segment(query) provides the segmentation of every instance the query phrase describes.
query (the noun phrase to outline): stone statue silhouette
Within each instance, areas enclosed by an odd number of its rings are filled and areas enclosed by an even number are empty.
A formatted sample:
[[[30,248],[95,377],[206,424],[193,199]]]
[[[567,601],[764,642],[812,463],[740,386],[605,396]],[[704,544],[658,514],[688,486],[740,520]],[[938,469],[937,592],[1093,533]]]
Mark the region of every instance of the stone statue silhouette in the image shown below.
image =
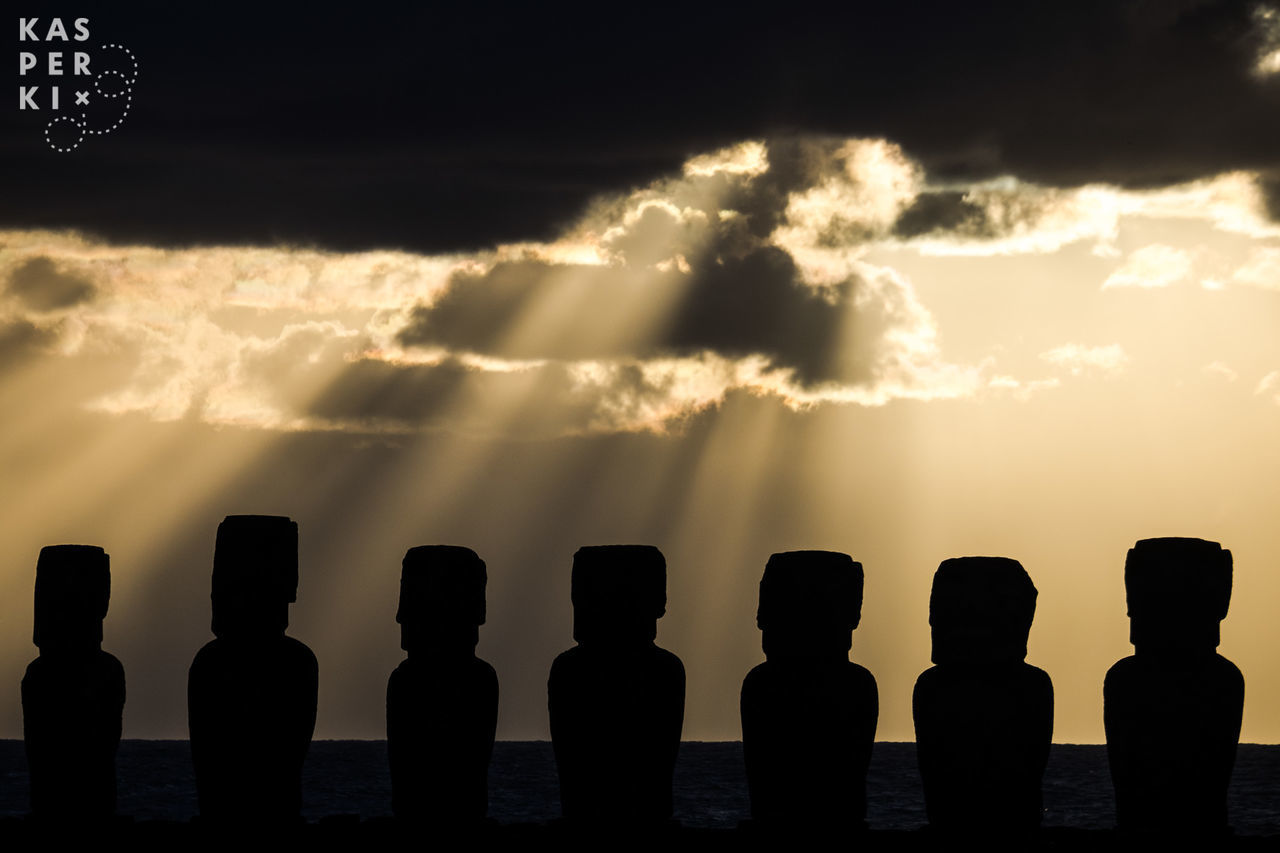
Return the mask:
[[[672,781],[683,721],[685,674],[679,657],[655,645],[657,619],[666,612],[666,565],[661,552],[653,546],[617,545],[580,548],[575,554],[572,573],[573,635],[577,645],[557,656],[550,671],[548,690],[551,734],[559,777],[563,817],[580,825],[612,822],[653,827],[670,819],[672,814]]]
[[[188,694],[190,739],[201,818],[219,822],[281,824],[300,819],[302,766],[314,728],[317,703],[318,666],[313,653],[303,644],[285,635],[289,604],[295,600],[298,577],[298,524],[282,516],[228,516],[218,527],[212,582],[212,629],[216,638],[198,652],[189,671]]]
[[[109,557],[101,547],[80,545],[44,546],[36,564],[34,642],[40,652],[28,667],[21,685],[25,745],[29,768],[31,809],[34,817],[44,819],[101,820],[114,816],[116,804],[116,754],[121,736],[125,686],[124,668],[114,656],[102,650],[103,627],[110,596]]]
[[[967,557],[943,561],[935,574],[930,601],[933,667],[921,674],[914,689],[913,708],[919,765],[930,827],[952,832],[1019,833],[1037,829],[1042,816],[1041,785],[1052,739],[1053,689],[1047,673],[1024,662],[1038,592],[1018,561],[995,557]]]
[[[743,750],[753,818],[763,824],[865,828],[866,778],[878,717],[878,695],[875,679],[868,670],[848,660],[853,631],[860,621],[863,587],[863,567],[842,552],[798,551],[771,555],[761,581],[757,619],[766,659],[745,677],[741,694]]]
[[[404,555],[397,620],[402,629],[402,648],[409,654],[390,676],[387,694],[387,732],[393,811],[397,819],[422,820],[453,826],[477,825],[486,817],[488,801],[487,774],[495,737],[499,684],[493,667],[475,656],[479,626],[485,622],[486,565],[473,551],[463,547],[438,545],[412,548]]]
[[[1226,616],[1232,587],[1232,554],[1217,543],[1188,537],[1139,540],[1126,556],[1125,577],[1131,640],[1136,653],[1117,662],[1107,673],[1104,684],[1104,719],[1119,829],[1130,831],[1187,835],[1227,833],[1227,795],[1242,719],[1245,680],[1235,664],[1217,654],[1220,621]]]

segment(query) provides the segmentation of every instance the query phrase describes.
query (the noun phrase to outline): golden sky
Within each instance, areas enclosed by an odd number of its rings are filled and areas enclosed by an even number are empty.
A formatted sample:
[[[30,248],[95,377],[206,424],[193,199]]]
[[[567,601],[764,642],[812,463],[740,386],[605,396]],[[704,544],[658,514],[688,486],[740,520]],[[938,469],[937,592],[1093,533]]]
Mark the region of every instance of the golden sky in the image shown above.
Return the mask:
[[[1102,742],[1101,677],[1128,646],[1122,571],[1126,550],[1140,538],[1190,535],[1219,541],[1235,555],[1235,589],[1220,648],[1247,678],[1243,741],[1280,742],[1280,678],[1276,673],[1279,544],[1271,531],[1280,480],[1280,226],[1268,217],[1261,175],[1242,170],[1146,190],[1097,183],[1058,189],[1008,177],[966,183],[934,178],[890,139],[806,137],[741,143],[688,158],[681,171],[596,202],[554,239],[441,256],[389,250],[347,253],[286,245],[161,247],[103,242],[80,232],[0,231],[0,556],[6,568],[0,606],[0,737],[21,736],[18,682],[29,658],[34,564],[42,544],[100,544],[112,555],[113,597],[104,646],[123,660],[129,681],[125,737],[185,737],[185,667],[208,635],[208,588],[216,523],[230,513],[288,514],[300,523],[301,581],[291,629],[321,660],[318,737],[382,737],[385,679],[401,656],[394,619],[400,558],[409,547],[440,542],[472,546],[489,564],[489,618],[478,650],[500,674],[499,738],[546,738],[545,677],[554,654],[570,645],[569,566],[578,545],[652,542],[668,557],[669,605],[658,643],[682,656],[689,673],[685,739],[737,739],[740,679],[763,656],[754,622],[757,585],[769,553],[806,547],[845,551],[865,565],[866,599],[851,655],[876,675],[881,695],[880,740],[911,740],[910,687],[929,662],[928,595],[933,569],[945,558],[983,553],[1020,559],[1041,592],[1027,660],[1049,671],[1057,694],[1055,741]]]

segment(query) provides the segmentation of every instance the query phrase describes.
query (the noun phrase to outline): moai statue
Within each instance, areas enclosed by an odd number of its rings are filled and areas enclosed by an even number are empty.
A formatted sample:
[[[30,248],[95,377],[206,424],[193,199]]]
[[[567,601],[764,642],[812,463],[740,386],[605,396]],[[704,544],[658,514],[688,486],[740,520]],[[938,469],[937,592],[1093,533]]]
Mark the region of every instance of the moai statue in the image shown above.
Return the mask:
[[[389,678],[387,696],[387,733],[394,816],[401,820],[424,820],[452,826],[479,825],[486,816],[488,800],[487,774],[495,737],[498,701],[498,680],[493,667],[475,655],[479,628],[486,620],[486,565],[471,549],[442,545],[411,548],[403,559],[397,622],[401,625],[401,647],[409,654]]]
[[[655,645],[657,620],[666,612],[666,566],[661,552],[653,546],[621,545],[580,548],[575,554],[572,573],[573,635],[577,645],[559,655],[551,667],[548,689],[551,734],[559,774],[562,815],[577,824],[626,823],[635,826],[658,826],[672,817],[672,781],[683,722],[685,674],[679,657]]]
[[[1227,832],[1227,792],[1242,720],[1244,685],[1242,674],[1232,662],[1217,654],[1220,621],[1226,616],[1232,587],[1232,554],[1215,542],[1191,538],[1159,538],[1140,541],[1128,552],[1125,571],[1130,637],[1136,653],[1117,662],[1107,673],[1104,684],[1104,719],[1119,829],[1147,833],[1210,834]]]
[[[314,728],[317,703],[318,665],[309,647],[286,635],[289,604],[295,601],[298,578],[298,524],[283,516],[228,516],[218,527],[212,581],[212,630],[216,638],[198,652],[190,668],[188,688],[190,739],[201,818],[224,823],[286,824],[300,819],[302,766]]]
[[[25,745],[29,767],[31,811],[37,819],[102,820],[114,815],[116,805],[116,754],[121,736],[125,686],[124,668],[114,656],[102,650],[103,627],[110,596],[109,557],[100,546],[58,545],[41,548],[36,570],[33,642],[41,652],[28,667],[21,684]]]
[[[753,668],[744,681],[741,694],[743,749],[753,818],[763,824],[865,828],[867,772],[878,718],[878,692],[871,672],[849,660],[853,630],[859,625],[863,591],[863,569],[846,554],[826,551],[798,551],[771,555],[761,581],[757,620],[767,661]]]
[[[930,600],[933,667],[920,674],[914,689],[913,708],[919,765],[930,827],[944,831],[1016,834],[1038,828],[1043,812],[1041,786],[1052,739],[1053,695],[1051,680],[1045,672],[1024,662],[1038,592],[1018,561],[995,557],[967,557],[945,560],[935,573]]]

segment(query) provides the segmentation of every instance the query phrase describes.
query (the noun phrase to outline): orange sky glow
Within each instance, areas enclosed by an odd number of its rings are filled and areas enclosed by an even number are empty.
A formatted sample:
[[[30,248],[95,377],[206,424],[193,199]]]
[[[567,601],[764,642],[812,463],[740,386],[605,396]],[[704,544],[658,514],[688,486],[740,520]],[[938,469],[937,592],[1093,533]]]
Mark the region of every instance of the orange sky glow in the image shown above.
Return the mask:
[[[964,184],[934,178],[890,139],[752,140],[689,157],[680,171],[593,203],[555,239],[448,255],[333,251],[284,245],[167,248],[106,242],[78,232],[0,231],[0,586],[0,737],[21,737],[18,680],[31,657],[32,584],[39,547],[64,542],[102,545],[112,556],[113,594],[104,645],[126,665],[125,737],[186,737],[185,668],[206,638],[214,528],[229,513],[285,514],[300,522],[301,580],[290,633],[312,646],[321,662],[318,738],[383,737],[385,679],[402,655],[394,619],[400,558],[409,547],[440,542],[472,546],[489,565],[489,616],[478,648],[501,678],[500,739],[547,738],[545,680],[553,655],[570,645],[570,557],[579,545],[631,542],[656,544],[668,558],[669,602],[658,642],[683,658],[688,672],[685,740],[737,739],[740,680],[763,655],[754,621],[758,579],[771,552],[807,548],[843,550],[865,565],[865,605],[851,655],[878,679],[881,705],[878,740],[911,740],[910,687],[929,662],[928,593],[933,571],[944,558],[988,553],[1020,559],[1040,591],[1028,658],[1054,679],[1057,742],[1102,742],[1102,675],[1130,651],[1122,572],[1126,549],[1143,537],[1192,536],[1219,541],[1235,555],[1235,587],[1220,649],[1247,678],[1242,742],[1280,742],[1279,542],[1273,532],[1280,472],[1280,225],[1268,217],[1259,175],[1244,170],[1146,190],[1095,184],[1056,189],[1009,177]],[[771,181],[781,162],[804,177],[780,190]]]

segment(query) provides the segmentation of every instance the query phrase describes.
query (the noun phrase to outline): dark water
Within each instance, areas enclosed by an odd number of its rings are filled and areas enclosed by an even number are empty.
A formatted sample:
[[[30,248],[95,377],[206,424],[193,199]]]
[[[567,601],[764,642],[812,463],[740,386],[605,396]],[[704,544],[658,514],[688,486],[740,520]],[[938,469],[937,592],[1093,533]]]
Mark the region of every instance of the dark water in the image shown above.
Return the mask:
[[[304,775],[304,810],[309,819],[353,813],[367,818],[389,815],[390,787],[383,741],[316,741],[311,747]],[[185,820],[196,813],[196,800],[186,741],[132,741],[122,741],[118,763],[119,813],[139,819]],[[675,782],[676,818],[693,827],[732,827],[749,813],[740,742],[682,744]],[[1044,782],[1045,826],[1102,829],[1113,826],[1112,792],[1103,745],[1054,745]],[[490,776],[490,815],[504,823],[543,822],[559,816],[554,759],[548,742],[501,742],[496,745]],[[876,743],[868,780],[868,821],[872,829],[915,829],[924,823],[922,794],[916,770],[914,743]],[[1230,796],[1230,816],[1238,834],[1280,835],[1280,745],[1240,745]],[[0,817],[22,815],[27,809],[26,767],[21,741],[0,740]]]

